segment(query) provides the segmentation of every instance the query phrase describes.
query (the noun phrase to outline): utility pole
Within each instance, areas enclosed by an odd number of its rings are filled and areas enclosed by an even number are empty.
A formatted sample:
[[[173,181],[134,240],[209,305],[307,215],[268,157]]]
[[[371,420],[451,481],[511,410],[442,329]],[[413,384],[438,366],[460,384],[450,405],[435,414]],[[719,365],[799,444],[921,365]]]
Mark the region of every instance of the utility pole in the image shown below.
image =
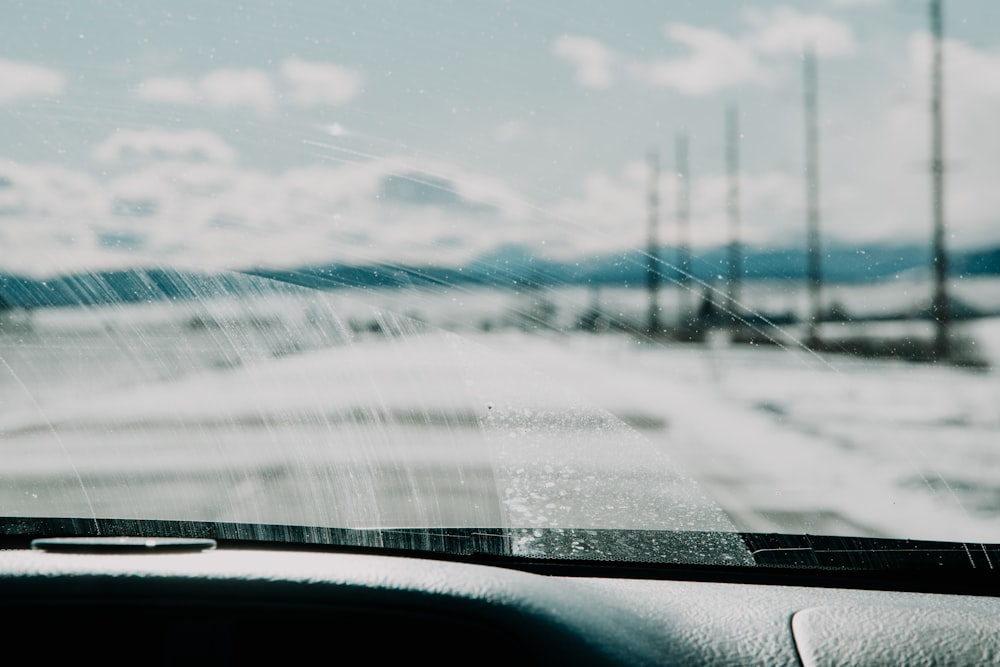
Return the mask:
[[[804,56],[804,112],[805,118],[806,178],[807,278],[810,308],[808,319],[806,340],[808,345],[815,346],[819,341],[819,327],[822,320],[821,287],[820,213],[819,194],[819,143],[817,77],[817,67],[815,53],[811,45],[806,48]]]
[[[739,328],[740,298],[740,286],[742,274],[742,265],[740,235],[740,206],[739,197],[740,193],[739,170],[739,124],[738,109],[734,104],[726,109],[726,161],[728,177],[727,208],[729,227],[727,305],[732,321],[732,327],[734,331]]]
[[[690,188],[689,149],[688,137],[686,133],[679,133],[676,138],[675,152],[677,187],[676,211],[678,240],[677,244],[678,264],[680,275],[679,319],[682,323],[693,316],[693,310],[691,294],[692,289],[690,231]]]
[[[649,302],[648,322],[647,326],[650,335],[655,335],[661,332],[660,317],[660,310],[658,300],[660,262],[658,237],[659,215],[659,177],[660,169],[658,152],[653,148],[649,154],[650,178],[648,196],[648,228],[647,251],[647,282]]]
[[[943,22],[941,0],[930,0],[930,20],[933,37],[932,76],[931,87],[932,196],[933,216],[933,265],[935,282],[931,309],[935,324],[934,357],[942,360],[949,356],[949,334],[950,316],[947,292],[947,282],[948,270],[945,243],[945,224],[944,181],[945,172],[943,122],[943,63],[942,46]]]

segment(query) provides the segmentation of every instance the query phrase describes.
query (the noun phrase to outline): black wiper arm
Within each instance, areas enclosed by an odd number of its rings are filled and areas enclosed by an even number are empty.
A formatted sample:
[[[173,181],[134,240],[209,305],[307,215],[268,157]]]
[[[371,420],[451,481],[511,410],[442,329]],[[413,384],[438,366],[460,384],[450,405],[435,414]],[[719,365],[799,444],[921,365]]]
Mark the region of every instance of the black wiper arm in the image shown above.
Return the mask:
[[[756,565],[767,567],[814,568],[857,571],[894,571],[920,569],[939,570],[996,570],[1000,576],[1000,545],[994,544],[839,536],[779,534],[751,534],[743,536]]]

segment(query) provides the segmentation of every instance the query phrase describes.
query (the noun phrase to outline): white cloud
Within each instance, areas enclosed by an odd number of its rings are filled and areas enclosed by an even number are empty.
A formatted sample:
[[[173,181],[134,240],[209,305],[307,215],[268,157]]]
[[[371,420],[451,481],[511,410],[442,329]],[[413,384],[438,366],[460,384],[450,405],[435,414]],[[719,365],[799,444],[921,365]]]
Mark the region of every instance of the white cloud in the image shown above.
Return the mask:
[[[669,58],[640,58],[616,54],[599,41],[585,36],[563,36],[556,41],[553,51],[558,56],[574,64],[578,83],[588,88],[607,88],[613,83],[620,70],[632,79],[647,85],[671,88],[683,94],[695,96],[711,94],[735,86],[770,84],[777,80],[780,72],[774,59],[779,56],[800,55],[808,43],[821,55],[829,57],[852,55],[857,49],[851,27],[842,21],[819,13],[805,14],[786,7],[777,7],[770,11],[747,11],[744,16],[747,27],[741,34],[731,35],[719,30],[681,23],[668,24],[665,28],[665,37],[686,49],[686,55]]]
[[[931,122],[930,107],[931,37],[924,32],[910,37],[906,52],[907,96],[873,116],[853,145],[858,172],[844,189],[851,214],[837,225],[847,234],[862,237],[877,234],[924,240],[931,238]],[[1000,52],[976,48],[958,41],[944,41],[944,115],[946,175],[946,220],[950,243],[962,248],[982,243],[996,243],[1000,206],[1000,166],[995,159],[1000,152],[1000,132],[995,128],[1000,109]]]
[[[870,243],[882,242],[929,243],[931,231],[930,60],[930,35],[919,33],[905,42],[897,63],[883,63],[885,71],[895,74],[894,84],[907,96],[879,96],[830,104],[826,118],[836,117],[839,128],[827,135],[830,124],[821,127],[821,231],[825,242]],[[1000,116],[1000,78],[991,75],[1000,71],[1000,51],[976,48],[958,41],[945,41],[945,85],[946,219],[949,247],[958,249],[997,242],[1000,205],[1000,163],[1000,133],[994,120]],[[801,170],[802,154],[792,156],[783,171],[746,171],[741,180],[741,205],[745,242],[785,245],[798,242],[804,234],[805,186]],[[596,227],[604,217],[628,222],[629,244],[641,245],[643,182],[623,175],[590,177],[579,197],[564,203],[571,216]],[[718,173],[694,177],[692,196],[692,231],[696,245],[726,242],[726,175]],[[673,201],[672,183],[663,182],[664,201]],[[664,209],[665,229],[670,230],[671,211]]]
[[[556,217],[574,225],[579,225],[601,235],[598,246],[606,246],[605,234],[618,234],[619,244],[630,243],[641,243],[645,218],[646,165],[638,161],[625,166],[620,174],[610,174],[603,170],[592,172],[585,177],[581,185],[582,192],[579,196],[567,198],[553,207],[552,212]]]
[[[350,101],[359,95],[362,89],[363,76],[357,70],[331,63],[322,63],[310,62],[297,58],[289,58],[282,64],[282,76],[291,89],[292,100],[300,106],[331,105],[340,105]]]
[[[811,45],[817,54],[827,56],[843,56],[853,54],[856,48],[852,30],[846,23],[822,14],[803,14],[786,7],[779,7],[768,13],[751,10],[746,13],[747,22],[754,28],[746,39],[757,52],[769,54],[801,54],[806,44]]]
[[[953,40],[945,40],[943,44],[943,61],[945,68],[945,81],[946,91],[949,95],[954,94],[962,98],[968,97],[996,99],[1000,96],[1000,68],[1000,51],[991,51],[976,48],[962,42]],[[932,36],[926,32],[912,35],[908,44],[908,53],[912,83],[915,87],[927,89],[930,78],[932,51]]]
[[[59,95],[65,89],[66,77],[60,72],[46,67],[4,59],[0,59],[0,104],[7,104],[24,99]]]
[[[52,164],[28,165],[6,160],[0,160],[0,176],[6,185],[3,189],[3,207],[9,214],[85,218],[101,213],[106,206],[106,199],[101,191],[98,180],[87,173]]]
[[[203,77],[199,83],[199,90],[201,94],[212,107],[224,109],[238,107],[248,107],[263,113],[271,111],[275,103],[275,91],[269,74],[260,70],[252,69],[221,69],[212,72]]]
[[[667,27],[666,33],[669,38],[688,47],[690,55],[670,60],[636,61],[631,64],[629,70],[634,77],[651,85],[670,87],[682,93],[690,95],[702,95],[712,93],[731,86],[766,82],[770,76],[758,61],[753,49],[744,41],[730,37],[721,32],[683,24],[674,24]]]
[[[563,35],[557,39],[553,45],[553,54],[573,65],[576,69],[576,79],[579,84],[587,88],[602,89],[610,87],[613,83],[614,79],[612,68],[615,60],[615,55],[610,49],[598,40],[586,36]]]
[[[276,94],[271,77],[267,72],[256,69],[218,69],[194,80],[177,77],[155,77],[143,80],[135,90],[136,97],[146,101],[186,106],[208,106],[215,109],[250,108],[262,114],[271,113],[276,103]]]
[[[217,69],[195,79],[180,77],[152,77],[141,82],[135,90],[136,97],[145,101],[185,106],[205,106],[216,109],[248,108],[264,115],[273,111],[279,102],[278,91],[274,76],[265,70],[250,68],[238,69]],[[310,62],[297,58],[289,58],[283,64],[280,71],[280,79],[288,88],[288,98],[297,106],[339,105],[350,101],[362,92],[363,77],[359,71],[336,64]]]
[[[875,6],[884,4],[885,0],[826,0],[831,5],[837,7],[864,6]]]
[[[463,261],[498,244],[531,238],[537,231],[519,196],[503,183],[451,165],[402,155],[337,166],[313,165],[272,175],[224,165],[205,165],[201,168],[215,170],[213,192],[201,194],[180,186],[182,165],[148,171],[147,178],[159,184],[173,236],[187,238],[186,256],[215,264],[242,267],[254,265],[291,266],[309,262],[343,261],[440,262]],[[379,200],[384,179],[389,175],[424,174],[451,187],[457,196],[473,206],[461,207],[416,206]],[[197,184],[207,179],[197,174],[190,179]],[[476,211],[475,204],[486,206]]]
[[[316,164],[273,173],[240,166],[231,150],[206,131],[117,131],[99,146],[94,155],[109,164],[129,160],[128,169],[113,169],[101,179],[70,168],[0,163],[0,175],[7,183],[0,193],[0,240],[29,252],[5,255],[2,268],[39,276],[68,271],[130,265],[175,265],[207,269],[258,266],[290,266],[327,261],[461,262],[503,243],[527,242],[545,235],[522,197],[504,182],[456,165],[412,156],[391,156],[332,166]],[[380,199],[385,179],[390,176],[425,178],[454,193],[454,204],[413,205],[404,201]]]
[[[105,140],[94,149],[93,155],[99,162],[110,163],[133,160],[178,159],[226,162],[234,161],[236,152],[218,136],[206,130],[183,130],[177,131],[158,129],[139,130],[117,129]]]
[[[572,253],[590,252],[605,253],[612,249],[645,248],[647,228],[648,165],[638,160],[623,166],[619,172],[595,171],[584,178],[579,195],[565,199],[552,208],[555,217],[586,231],[585,235],[577,232]],[[742,242],[760,244],[774,242],[780,245],[788,242],[790,225],[800,226],[803,185],[794,175],[771,171],[744,173],[741,177]],[[690,192],[692,244],[699,248],[728,243],[727,193],[728,181],[726,174],[710,173],[693,179]],[[660,241],[668,246],[677,242],[677,231],[674,212],[667,204],[676,198],[676,175],[664,170],[660,182],[661,208]],[[800,233],[797,226],[791,233]]]
[[[330,136],[338,138],[349,135],[350,133],[340,122],[335,122],[326,126],[325,130]]]

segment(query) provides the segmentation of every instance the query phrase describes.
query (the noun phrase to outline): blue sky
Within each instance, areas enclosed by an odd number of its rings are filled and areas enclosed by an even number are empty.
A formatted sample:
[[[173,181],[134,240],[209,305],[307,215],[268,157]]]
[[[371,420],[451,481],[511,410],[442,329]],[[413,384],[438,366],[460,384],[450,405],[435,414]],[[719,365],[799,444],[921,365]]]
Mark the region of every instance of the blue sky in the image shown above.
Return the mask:
[[[738,104],[741,120],[741,195],[744,242],[755,245],[797,245],[804,234],[802,47],[812,42],[819,56],[823,235],[826,242],[922,241],[930,237],[928,4],[910,0],[816,0],[809,2],[660,2],[127,2],[26,2],[7,11],[0,37],[0,269],[43,275],[96,267],[156,263],[218,268],[328,261],[460,262],[503,244],[523,244],[550,256],[570,257],[642,246],[645,236],[646,153],[654,147],[661,152],[662,241],[675,241],[673,147],[678,131],[691,137],[693,243],[702,247],[726,241],[723,115],[726,105]],[[1000,4],[985,0],[945,0],[949,241],[954,248],[1000,243],[1000,43]]]

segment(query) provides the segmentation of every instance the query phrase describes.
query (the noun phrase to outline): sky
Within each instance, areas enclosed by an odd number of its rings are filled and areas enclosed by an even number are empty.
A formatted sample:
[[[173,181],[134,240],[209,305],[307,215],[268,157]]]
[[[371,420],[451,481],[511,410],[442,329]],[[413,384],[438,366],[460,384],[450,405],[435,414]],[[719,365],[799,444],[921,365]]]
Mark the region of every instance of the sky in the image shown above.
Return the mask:
[[[756,247],[800,246],[805,235],[803,50],[810,45],[818,60],[821,234],[825,244],[928,243],[931,235],[929,0],[693,1],[549,2],[468,0],[332,2],[41,2],[8,3],[0,33],[0,271],[42,276],[92,269],[151,264],[203,268],[291,267],[309,263],[379,261],[453,266],[512,245],[552,258],[570,259],[646,247],[651,152],[660,160],[658,241],[669,246],[678,241],[675,143],[682,132],[690,142],[691,243],[699,249],[728,241],[725,112],[738,109],[740,241]],[[1000,3],[989,0],[943,0],[947,239],[951,249],[1000,245]]]

